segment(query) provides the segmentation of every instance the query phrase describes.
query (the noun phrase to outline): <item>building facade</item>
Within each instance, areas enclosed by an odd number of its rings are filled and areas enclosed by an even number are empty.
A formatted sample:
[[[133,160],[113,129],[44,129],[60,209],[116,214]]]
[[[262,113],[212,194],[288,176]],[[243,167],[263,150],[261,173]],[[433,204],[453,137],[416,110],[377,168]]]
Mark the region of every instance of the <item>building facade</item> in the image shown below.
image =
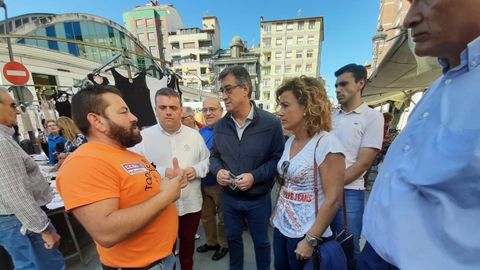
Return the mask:
[[[165,61],[171,61],[171,47],[168,41],[169,32],[174,32],[178,29],[183,28],[183,22],[178,12],[174,6],[170,5],[159,5],[158,2],[151,1],[150,3],[142,7],[136,7],[131,11],[123,13],[124,27],[140,40],[143,45],[148,48],[152,55]]]
[[[260,99],[264,105],[264,109],[271,111],[275,110],[275,91],[285,78],[303,75],[319,78],[320,74],[321,50],[324,37],[323,17],[306,18],[264,21],[261,17],[260,24],[260,38],[261,42],[260,47],[261,54],[260,61],[261,66]]]
[[[214,78],[212,71],[213,67],[212,61],[212,57],[220,48],[220,24],[215,16],[202,17],[202,28],[185,28],[179,29],[175,32],[169,33],[169,42],[172,48],[172,63],[174,71],[182,76],[182,82],[184,86],[209,91],[213,90],[212,82]]]
[[[230,43],[230,49],[226,50],[221,50],[213,56],[213,70],[215,86],[215,90],[219,88],[218,76],[223,69],[230,66],[239,65],[245,67],[248,71],[251,77],[252,83],[252,95],[251,99],[259,100],[260,96],[260,91],[259,87],[260,83],[260,48],[254,48],[248,49],[246,42],[242,41],[239,36],[234,36]]]

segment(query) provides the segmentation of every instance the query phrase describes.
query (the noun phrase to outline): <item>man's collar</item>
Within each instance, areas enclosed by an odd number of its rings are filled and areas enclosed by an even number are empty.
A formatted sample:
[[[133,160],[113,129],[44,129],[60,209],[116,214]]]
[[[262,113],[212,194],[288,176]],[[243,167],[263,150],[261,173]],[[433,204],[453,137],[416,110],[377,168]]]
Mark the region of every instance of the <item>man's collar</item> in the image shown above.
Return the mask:
[[[0,132],[3,136],[4,135],[12,137],[15,132],[13,128],[11,127],[5,126],[7,125],[0,124]]]
[[[350,112],[345,112],[342,108],[342,106],[339,106],[339,112],[342,113],[347,114],[351,113],[355,113],[360,114],[369,108],[367,104],[364,102],[362,102],[358,107],[354,109]]]
[[[159,123],[158,126],[161,132],[163,132],[165,134],[170,136],[175,135],[181,133],[182,129],[183,131],[183,126],[185,125],[181,124],[179,129],[173,133],[170,133],[165,130]]]
[[[250,102],[250,110],[246,118],[246,120],[253,120],[255,113],[254,114],[255,110],[255,104],[252,102]],[[231,117],[234,121],[235,119],[233,115],[234,114],[230,114],[230,119]]]
[[[466,65],[469,71],[479,66],[480,66],[480,36],[470,42],[465,49],[461,52],[460,57],[460,65],[454,68],[453,69],[459,69]],[[437,59],[442,67],[443,75],[447,72],[452,69],[446,59],[442,58]]]

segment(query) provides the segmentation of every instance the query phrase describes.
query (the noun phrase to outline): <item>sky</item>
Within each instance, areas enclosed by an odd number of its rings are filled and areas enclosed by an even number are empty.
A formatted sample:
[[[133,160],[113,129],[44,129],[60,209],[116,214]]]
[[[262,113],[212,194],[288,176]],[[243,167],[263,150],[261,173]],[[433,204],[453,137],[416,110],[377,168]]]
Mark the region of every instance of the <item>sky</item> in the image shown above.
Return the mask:
[[[371,61],[372,44],[371,39],[376,31],[377,20],[379,11],[379,0],[276,0],[244,0],[240,1],[198,0],[166,0],[159,3],[164,4],[174,5],[183,19],[184,27],[201,27],[201,16],[217,16],[221,29],[221,48],[227,48],[233,36],[238,35],[248,42],[248,46],[259,43],[260,37],[260,16],[263,16],[266,21],[271,20],[323,16],[325,36],[322,48],[320,74],[326,80],[330,95],[333,95],[335,79],[334,72],[343,65],[351,63],[364,64]],[[87,13],[101,16],[123,25],[122,13],[135,7],[145,5],[148,1],[138,0],[4,0],[7,5],[9,17],[17,16],[22,14],[43,12],[48,13]]]

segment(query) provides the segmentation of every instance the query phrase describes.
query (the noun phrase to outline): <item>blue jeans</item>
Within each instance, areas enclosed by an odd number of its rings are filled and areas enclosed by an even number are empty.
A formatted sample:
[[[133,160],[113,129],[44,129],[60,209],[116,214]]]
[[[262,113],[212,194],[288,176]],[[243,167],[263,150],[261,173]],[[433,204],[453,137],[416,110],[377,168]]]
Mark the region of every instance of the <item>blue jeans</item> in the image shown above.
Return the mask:
[[[296,259],[295,248],[296,250],[297,244],[304,238],[290,238],[285,236],[277,229],[275,228],[273,242],[274,240],[274,264],[275,270],[291,270],[314,269],[311,260],[305,261],[300,261]],[[320,269],[325,270],[347,270],[347,263],[345,255],[339,244],[336,241],[332,240],[321,244],[320,248],[321,258],[321,262]]]
[[[270,244],[268,236],[269,220],[272,210],[270,196],[270,192],[252,200],[239,200],[223,192],[221,196],[224,214],[224,222],[229,249],[230,259],[230,270],[242,270],[244,262],[244,253],[242,236],[244,220],[247,219],[249,229],[254,245],[257,270],[269,270],[271,258],[270,251]]]
[[[0,216],[0,243],[8,252],[12,258],[15,269],[50,270],[65,269],[65,262],[63,256],[57,248],[53,249],[46,249],[40,234],[30,232],[25,235],[21,235],[20,231],[22,224],[15,216]]]
[[[381,258],[375,251],[368,242],[366,242],[364,248],[361,253],[357,261],[357,270],[398,270],[398,268],[392,265]]]
[[[359,242],[361,234],[362,228],[362,222],[364,210],[365,198],[365,192],[362,190],[353,190],[345,189],[345,194],[346,208],[348,228],[353,235],[355,250],[355,258],[357,258],[360,253],[360,246]],[[335,234],[343,230],[343,205],[340,205],[337,213],[332,222],[331,227]]]

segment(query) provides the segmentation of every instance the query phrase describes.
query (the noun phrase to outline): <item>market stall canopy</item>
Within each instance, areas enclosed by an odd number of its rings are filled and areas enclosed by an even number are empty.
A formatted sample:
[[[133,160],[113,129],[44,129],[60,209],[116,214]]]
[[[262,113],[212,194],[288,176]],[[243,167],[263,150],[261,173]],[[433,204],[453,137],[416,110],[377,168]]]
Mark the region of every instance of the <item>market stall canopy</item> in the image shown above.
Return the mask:
[[[404,31],[394,42],[392,46],[369,79],[362,95],[364,100],[370,105],[376,105],[390,100],[397,101],[402,101],[409,96],[411,92],[422,91],[429,87],[441,74],[440,64],[439,66],[437,59],[430,57],[417,57],[413,52],[413,42],[408,37],[407,31]]]

